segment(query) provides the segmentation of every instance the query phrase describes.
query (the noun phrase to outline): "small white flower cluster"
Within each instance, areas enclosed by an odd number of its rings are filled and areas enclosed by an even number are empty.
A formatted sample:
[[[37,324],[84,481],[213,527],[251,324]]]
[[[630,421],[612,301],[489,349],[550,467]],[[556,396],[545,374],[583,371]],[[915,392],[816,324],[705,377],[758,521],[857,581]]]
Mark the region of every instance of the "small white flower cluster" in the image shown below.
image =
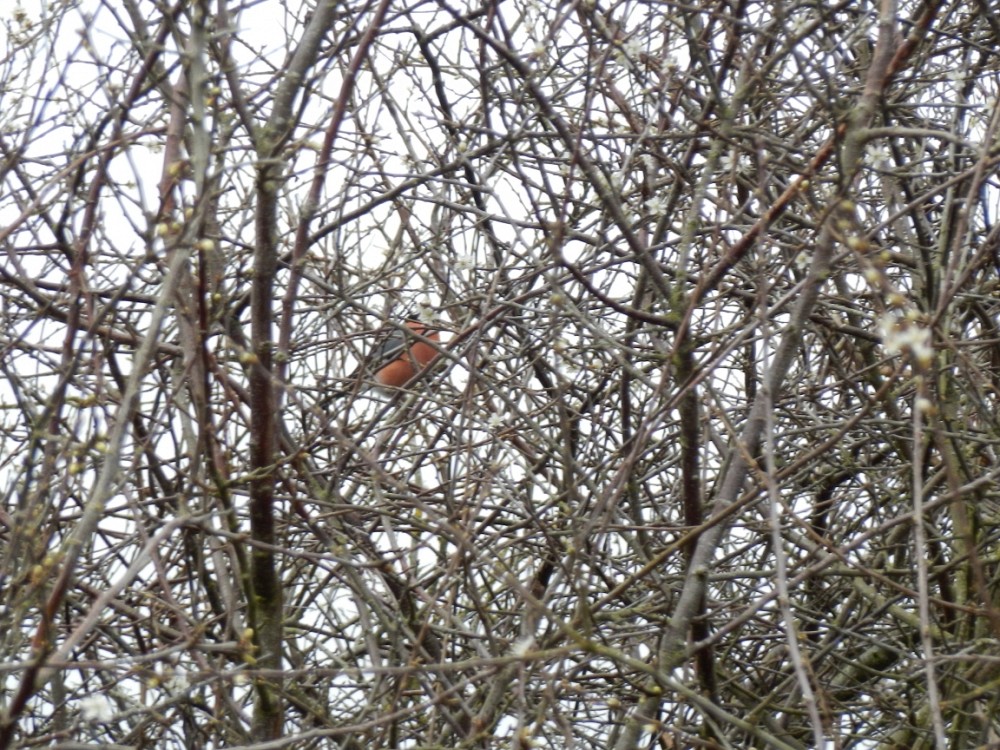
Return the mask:
[[[665,214],[667,206],[665,197],[657,195],[650,198],[645,202],[645,207],[650,214],[655,217],[659,217]]]
[[[434,308],[427,300],[422,300],[417,303],[416,318],[421,323],[425,325],[432,326],[436,324],[436,316]]]
[[[880,144],[869,144],[866,149],[866,153],[869,159],[878,167],[885,167],[892,166],[891,161],[891,152],[887,146]]]
[[[79,702],[79,708],[81,717],[84,721],[104,723],[110,721],[115,715],[114,706],[109,698],[103,694],[94,693],[84,697]]]
[[[909,353],[922,368],[931,365],[933,355],[931,329],[921,320],[918,311],[911,309],[902,314],[892,311],[883,312],[878,321],[878,329],[886,354],[892,356]]]

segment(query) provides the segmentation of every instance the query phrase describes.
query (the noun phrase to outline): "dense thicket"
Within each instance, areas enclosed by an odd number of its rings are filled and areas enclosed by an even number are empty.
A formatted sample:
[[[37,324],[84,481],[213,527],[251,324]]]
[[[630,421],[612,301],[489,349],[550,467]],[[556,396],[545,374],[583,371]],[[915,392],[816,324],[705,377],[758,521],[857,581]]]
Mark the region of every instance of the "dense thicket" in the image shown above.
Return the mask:
[[[259,748],[970,748],[998,746],[1000,663],[998,591],[1000,318],[997,200],[1000,23],[987,2],[640,1],[370,2],[73,0],[4,10],[0,123],[0,487],[0,747]],[[380,392],[358,362],[410,313],[441,330],[441,357],[403,390]]]

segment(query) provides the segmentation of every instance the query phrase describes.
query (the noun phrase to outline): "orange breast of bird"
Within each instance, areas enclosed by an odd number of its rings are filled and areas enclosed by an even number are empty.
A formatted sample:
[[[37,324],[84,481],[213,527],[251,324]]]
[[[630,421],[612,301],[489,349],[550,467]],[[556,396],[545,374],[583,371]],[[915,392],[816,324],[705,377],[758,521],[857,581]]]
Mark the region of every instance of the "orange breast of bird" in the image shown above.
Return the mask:
[[[376,382],[383,387],[396,388],[403,386],[437,357],[439,351],[433,346],[424,342],[410,339],[406,342],[399,356],[378,370],[375,375]],[[439,331],[429,331],[420,323],[409,321],[405,324],[418,335],[422,335],[431,341],[438,341],[440,337]]]

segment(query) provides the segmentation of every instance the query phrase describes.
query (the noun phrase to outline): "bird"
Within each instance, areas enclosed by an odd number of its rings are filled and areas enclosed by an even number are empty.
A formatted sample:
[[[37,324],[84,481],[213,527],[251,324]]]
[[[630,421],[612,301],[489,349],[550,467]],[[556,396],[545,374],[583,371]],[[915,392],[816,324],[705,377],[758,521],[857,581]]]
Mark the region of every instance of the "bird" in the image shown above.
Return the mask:
[[[370,377],[379,389],[389,391],[403,387],[434,361],[439,355],[439,349],[432,343],[440,340],[441,332],[413,317],[406,317],[402,326],[384,330],[384,337],[373,346],[362,363],[348,379],[355,380],[361,377]],[[330,395],[337,396],[347,395],[349,390],[340,390]]]
[[[413,332],[412,336],[399,329],[395,329],[368,355],[368,370],[374,374],[374,379],[379,386],[385,389],[401,388],[436,359],[439,354],[437,347],[427,341],[439,342],[441,332],[431,329],[417,319],[407,319],[404,323],[405,327]]]

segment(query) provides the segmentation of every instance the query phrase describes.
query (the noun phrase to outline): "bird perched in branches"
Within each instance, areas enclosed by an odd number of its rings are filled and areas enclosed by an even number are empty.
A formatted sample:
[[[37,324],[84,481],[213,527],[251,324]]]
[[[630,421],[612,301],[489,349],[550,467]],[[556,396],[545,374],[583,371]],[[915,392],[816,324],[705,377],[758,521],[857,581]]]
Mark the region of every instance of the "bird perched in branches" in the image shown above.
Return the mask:
[[[440,339],[441,332],[413,317],[407,317],[402,326],[396,326],[383,330],[381,337],[349,379],[370,378],[381,388],[389,390],[403,387],[440,355],[436,344]],[[342,390],[333,395],[344,395],[350,391]]]
[[[439,342],[441,333],[414,319],[407,319],[403,325],[413,334],[394,328],[385,339],[368,355],[368,372],[373,373],[374,379],[383,388],[400,388],[436,359],[439,353],[437,347],[429,342]]]

